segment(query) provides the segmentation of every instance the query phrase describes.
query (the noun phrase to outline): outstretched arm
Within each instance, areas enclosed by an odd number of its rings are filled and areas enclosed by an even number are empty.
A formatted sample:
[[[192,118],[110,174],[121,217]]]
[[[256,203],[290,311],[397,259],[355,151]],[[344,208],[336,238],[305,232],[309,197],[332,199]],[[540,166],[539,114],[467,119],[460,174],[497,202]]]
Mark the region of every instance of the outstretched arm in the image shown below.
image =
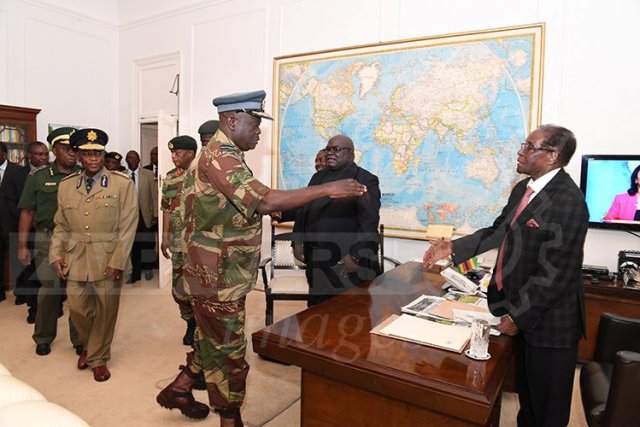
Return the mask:
[[[367,191],[367,187],[352,179],[346,179],[319,185],[311,186],[299,189],[286,191],[278,190],[270,190],[262,199],[258,205],[256,211],[261,214],[268,214],[272,212],[285,210],[295,208],[301,206],[319,198],[324,197],[335,198],[361,196]]]

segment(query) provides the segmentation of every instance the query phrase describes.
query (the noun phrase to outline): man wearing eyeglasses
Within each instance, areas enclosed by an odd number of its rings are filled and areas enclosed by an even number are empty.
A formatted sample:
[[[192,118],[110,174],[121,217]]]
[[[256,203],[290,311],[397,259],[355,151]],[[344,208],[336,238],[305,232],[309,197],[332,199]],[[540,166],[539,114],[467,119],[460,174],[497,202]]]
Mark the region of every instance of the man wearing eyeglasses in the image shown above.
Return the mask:
[[[353,178],[367,187],[367,193],[362,197],[337,200],[326,198],[316,200],[300,209],[297,214],[294,229],[294,252],[297,258],[306,263],[305,272],[309,286],[309,296],[308,305],[312,306],[347,290],[362,282],[371,280],[380,273],[380,267],[376,256],[378,248],[377,239],[377,230],[379,221],[380,199],[379,181],[377,177],[354,163],[354,146],[352,140],[344,135],[336,135],[330,139],[325,149],[326,157],[326,167],[314,174],[309,183],[310,187],[346,178]]]
[[[583,194],[563,168],[570,160],[576,149],[576,139],[572,132],[565,128],[553,125],[543,125],[530,134],[518,152],[517,171],[530,176],[515,186],[502,213],[491,226],[454,241],[437,241],[424,253],[423,266],[430,269],[436,261],[450,255],[456,264],[491,249],[498,249],[498,256],[488,291],[489,306],[493,314],[502,318],[497,328],[503,333],[516,338],[516,375],[520,406],[517,418],[518,426],[564,426],[568,423],[579,339],[584,335],[584,300],[581,270],[583,258],[583,247],[588,226],[588,213]]]

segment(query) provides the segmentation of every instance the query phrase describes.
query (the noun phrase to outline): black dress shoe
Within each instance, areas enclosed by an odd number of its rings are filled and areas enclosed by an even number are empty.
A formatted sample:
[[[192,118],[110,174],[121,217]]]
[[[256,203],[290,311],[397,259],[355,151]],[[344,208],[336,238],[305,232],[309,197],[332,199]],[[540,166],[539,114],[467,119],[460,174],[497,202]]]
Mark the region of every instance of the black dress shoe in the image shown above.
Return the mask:
[[[47,355],[51,352],[50,345],[51,344],[42,343],[44,344],[37,344],[36,349],[35,351],[37,355],[43,356]]]
[[[149,281],[149,280],[153,279],[153,272],[152,270],[148,270],[144,272],[145,280]]]
[[[74,347],[76,355],[81,355],[84,349],[85,348],[81,345],[75,345]]]
[[[28,324],[33,324],[35,323],[36,315],[36,311],[31,309],[28,311],[28,315],[26,320]]]
[[[130,277],[126,282],[126,284],[132,284],[138,281],[140,279],[135,279],[132,277]]]

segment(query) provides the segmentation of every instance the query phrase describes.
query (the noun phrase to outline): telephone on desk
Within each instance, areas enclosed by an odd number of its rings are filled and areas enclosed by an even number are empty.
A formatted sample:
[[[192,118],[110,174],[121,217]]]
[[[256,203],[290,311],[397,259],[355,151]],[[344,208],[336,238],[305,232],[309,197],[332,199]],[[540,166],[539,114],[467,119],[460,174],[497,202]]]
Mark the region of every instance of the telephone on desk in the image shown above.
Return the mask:
[[[473,282],[462,274],[456,271],[449,267],[441,271],[440,275],[441,274],[449,284],[463,293],[474,294],[478,293],[478,286]]]

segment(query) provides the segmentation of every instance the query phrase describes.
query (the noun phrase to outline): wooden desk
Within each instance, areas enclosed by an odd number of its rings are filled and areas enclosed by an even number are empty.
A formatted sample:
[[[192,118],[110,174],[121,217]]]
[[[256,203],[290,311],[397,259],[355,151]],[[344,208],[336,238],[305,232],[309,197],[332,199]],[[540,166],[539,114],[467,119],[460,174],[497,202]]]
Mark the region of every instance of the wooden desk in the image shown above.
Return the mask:
[[[640,290],[624,288],[622,281],[602,281],[598,284],[592,284],[590,280],[584,280],[585,306],[586,330],[586,339],[582,339],[579,344],[578,358],[582,361],[592,360],[594,354],[596,341],[601,315],[604,312],[609,312],[628,317],[636,318],[640,319]]]
[[[355,289],[252,334],[253,349],[260,355],[302,367],[302,387],[301,426],[414,426],[418,425],[441,426],[499,426],[501,388],[514,354],[513,340],[505,336],[491,338],[489,350],[492,358],[485,362],[474,361],[464,355],[371,334],[370,330],[390,315],[400,313],[400,307],[421,294],[440,295],[442,282],[440,275],[424,272],[419,263],[406,263],[376,279],[367,289]]]

